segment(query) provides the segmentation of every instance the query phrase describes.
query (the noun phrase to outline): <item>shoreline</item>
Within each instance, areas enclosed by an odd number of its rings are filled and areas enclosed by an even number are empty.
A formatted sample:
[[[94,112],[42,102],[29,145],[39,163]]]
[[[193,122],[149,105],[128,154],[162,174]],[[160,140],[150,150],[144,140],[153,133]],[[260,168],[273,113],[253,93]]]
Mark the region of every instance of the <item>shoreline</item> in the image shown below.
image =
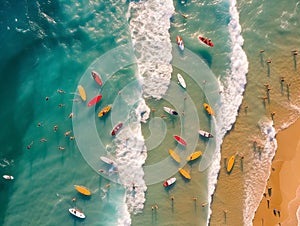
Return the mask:
[[[293,172],[299,172],[300,168],[299,162],[300,160],[300,144],[299,146],[300,135],[298,132],[300,129],[300,119],[299,119],[287,128],[281,131],[279,131],[276,137],[278,145],[275,156],[272,162],[271,173],[266,185],[265,192],[253,219],[253,226],[270,225],[297,225],[298,223],[296,214],[298,207],[300,204],[300,199],[297,195],[297,191],[300,183],[300,175]]]

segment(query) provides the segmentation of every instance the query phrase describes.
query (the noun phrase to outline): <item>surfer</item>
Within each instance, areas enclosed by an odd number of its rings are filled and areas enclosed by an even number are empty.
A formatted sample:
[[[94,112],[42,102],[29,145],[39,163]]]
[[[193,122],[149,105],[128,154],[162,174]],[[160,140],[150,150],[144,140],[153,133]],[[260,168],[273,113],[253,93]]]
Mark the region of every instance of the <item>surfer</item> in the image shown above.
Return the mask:
[[[32,146],[34,142],[33,140],[28,146],[27,144],[27,149],[30,149]]]
[[[65,150],[65,148],[61,146],[58,146],[58,149],[61,150]]]
[[[58,89],[57,92],[61,94],[65,93],[65,91],[61,89]]]
[[[58,127],[57,125],[54,125],[53,130],[55,133],[57,131]]]
[[[46,138],[42,138],[41,137],[40,142],[44,143],[42,142],[47,142],[47,139]]]
[[[73,118],[74,115],[73,112],[71,112],[68,117],[71,118]]]
[[[64,136],[69,136],[71,134],[72,130],[70,130],[66,132],[65,131]]]
[[[274,117],[276,113],[275,112],[271,112],[271,117],[273,121],[274,119]]]
[[[132,187],[132,189],[135,190],[136,188],[135,184],[133,182]]]
[[[205,202],[200,205],[203,207],[204,207],[208,205],[208,204],[209,203]]]

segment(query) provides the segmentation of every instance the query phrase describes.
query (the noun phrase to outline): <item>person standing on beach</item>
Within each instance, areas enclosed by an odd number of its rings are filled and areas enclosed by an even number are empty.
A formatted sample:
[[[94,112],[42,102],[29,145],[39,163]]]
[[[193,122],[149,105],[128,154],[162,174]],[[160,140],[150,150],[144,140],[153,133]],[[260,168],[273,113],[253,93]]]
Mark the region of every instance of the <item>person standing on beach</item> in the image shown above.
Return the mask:
[[[276,208],[273,209],[274,216],[276,216]]]
[[[268,194],[270,198],[272,194],[272,187],[268,187]]]

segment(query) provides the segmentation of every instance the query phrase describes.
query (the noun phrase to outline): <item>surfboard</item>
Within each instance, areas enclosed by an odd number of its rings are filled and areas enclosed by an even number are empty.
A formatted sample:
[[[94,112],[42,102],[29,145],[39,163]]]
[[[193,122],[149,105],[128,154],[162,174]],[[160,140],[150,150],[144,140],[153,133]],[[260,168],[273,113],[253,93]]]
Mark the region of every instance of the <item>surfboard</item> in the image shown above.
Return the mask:
[[[178,169],[180,173],[183,177],[187,179],[191,179],[191,177],[189,173],[185,170],[182,168],[180,168]]]
[[[232,155],[229,160],[227,164],[227,172],[230,173],[232,171],[235,160],[235,155]]]
[[[80,96],[83,101],[86,101],[86,93],[84,87],[80,85],[78,85],[78,89],[79,93]]]
[[[177,36],[176,39],[178,46],[183,52],[184,49],[184,43],[181,36]]]
[[[176,178],[174,177],[173,177],[169,179],[165,181],[164,180],[163,186],[166,187],[170,186],[176,182]]]
[[[198,133],[202,136],[208,138],[213,138],[213,135],[206,131],[202,130],[198,130]]]
[[[209,115],[214,115],[214,112],[210,105],[206,103],[204,103],[203,106]]]
[[[171,108],[167,107],[163,107],[163,110],[169,114],[172,115],[178,115],[178,112]]]
[[[7,180],[14,180],[14,177],[10,175],[3,175],[3,178]]]
[[[188,161],[192,161],[198,158],[202,155],[202,152],[201,151],[197,151],[189,155],[186,159]]]
[[[209,39],[202,36],[198,36],[198,39],[202,42],[208,46],[213,47],[214,45],[214,43]]]
[[[184,146],[188,145],[187,144],[185,140],[179,136],[177,135],[175,135],[173,136],[176,141],[180,144]]]
[[[101,88],[102,85],[102,81],[100,75],[95,71],[93,71],[91,72],[92,76],[97,83]]]
[[[107,157],[103,156],[101,156],[100,159],[104,162],[110,165],[112,165],[116,166],[116,162],[113,160]]]
[[[89,101],[87,106],[90,107],[94,105],[99,102],[102,98],[102,97],[101,93],[100,95],[96,96]]]
[[[79,185],[74,185],[75,189],[80,193],[86,196],[90,196],[91,194],[90,190],[87,188],[83,186]]]
[[[121,123],[120,121],[118,124],[114,126],[113,130],[111,131],[111,135],[114,136],[119,132],[123,125],[122,121]]]
[[[102,117],[108,113],[111,109],[111,105],[109,105],[105,107],[98,113],[98,116],[99,118]]]
[[[69,210],[70,214],[71,214],[76,217],[83,219],[85,219],[85,214],[80,210],[76,208],[69,208]]]
[[[177,79],[178,79],[180,85],[185,89],[186,87],[186,83],[184,79],[181,74],[178,73],[177,75]]]
[[[170,156],[178,163],[180,163],[181,159],[180,158],[174,150],[170,149],[169,152]]]

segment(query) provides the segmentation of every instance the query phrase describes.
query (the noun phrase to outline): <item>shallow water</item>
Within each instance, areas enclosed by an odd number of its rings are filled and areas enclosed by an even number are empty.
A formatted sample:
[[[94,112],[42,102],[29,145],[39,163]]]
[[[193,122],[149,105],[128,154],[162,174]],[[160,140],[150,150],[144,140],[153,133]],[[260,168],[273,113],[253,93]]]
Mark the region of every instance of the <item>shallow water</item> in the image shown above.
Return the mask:
[[[83,76],[87,76],[88,98],[98,94],[100,90],[89,75],[89,68],[97,59],[116,47],[130,42],[131,32],[127,23],[128,13],[128,4],[124,2],[91,2],[87,4],[81,1],[62,1],[24,2],[5,2],[0,14],[4,17],[0,24],[3,49],[0,58],[2,109],[0,116],[2,126],[1,137],[1,159],[2,173],[15,175],[15,181],[1,181],[1,212],[4,225],[54,225],[62,221],[80,225],[117,225],[119,220],[128,225],[130,220],[125,202],[125,188],[108,180],[96,172],[100,167],[108,171],[109,167],[98,161],[101,154],[115,154],[115,146],[109,133],[112,128],[129,110],[119,112],[129,106],[137,107],[133,101],[128,104],[118,92],[132,81],[139,82],[136,78],[136,67],[132,65],[112,72],[102,66],[112,64],[100,64],[103,78],[113,73],[102,89],[103,98],[97,107],[80,113],[91,114],[90,120],[96,124],[95,133],[89,133],[90,127],[85,128],[82,138],[101,137],[105,149],[99,148],[97,143],[91,149],[90,142],[85,139],[71,140],[63,134],[70,129],[75,137],[78,131],[74,129],[74,123],[81,115],[75,114],[73,119],[67,118],[74,108],[86,105],[78,101],[77,88]],[[225,138],[219,158],[214,164],[216,171],[221,166],[217,189],[212,202],[211,225],[224,223],[224,210],[228,210],[226,216],[227,224],[241,224],[245,219],[246,206],[254,207],[259,203],[261,194],[259,190],[246,204],[244,199],[229,199],[235,196],[244,197],[249,195],[244,185],[250,182],[256,188],[258,181],[250,167],[259,155],[253,151],[251,140],[256,139],[264,147],[265,139],[257,123],[266,117],[270,120],[270,113],[275,111],[275,130],[285,127],[299,116],[297,58],[290,54],[298,45],[299,5],[296,0],[288,3],[282,2],[238,1],[244,46],[249,62],[249,70],[244,98],[237,121]],[[190,131],[185,126],[205,129],[209,131],[215,128],[202,107],[203,100],[217,103],[219,89],[211,88],[211,79],[203,83],[203,68],[193,73],[192,68],[183,68],[173,61],[171,78],[172,82],[166,96],[160,100],[146,99],[147,106],[157,111],[150,113],[149,122],[141,124],[146,146],[150,145],[144,169],[164,159],[168,170],[178,178],[175,187],[165,191],[161,184],[162,177],[153,177],[145,172],[145,181],[151,180],[145,194],[146,201],[143,213],[131,216],[133,225],[171,225],[207,225],[210,205],[201,206],[209,201],[209,179],[211,175],[206,168],[205,157],[183,167],[191,171],[192,180],[186,183],[176,171],[177,166],[167,154],[168,148],[176,148],[172,135],[179,132],[193,145],[185,150],[177,148],[182,157],[193,150],[205,150],[210,144]],[[228,2],[218,1],[187,2],[173,1],[175,12],[171,19],[169,46],[180,33],[187,49],[201,58],[224,87],[230,66],[231,40],[228,25],[230,18]],[[224,159],[236,153],[244,156],[244,163],[239,158],[231,175],[224,173]],[[84,211],[87,216],[86,221],[77,221],[69,215],[67,209],[76,204],[71,201],[73,197],[77,198],[76,206]],[[173,106],[181,113],[186,113],[177,119],[160,117],[164,113],[161,108],[166,105]],[[94,117],[98,110],[112,102],[116,107],[104,121]],[[73,184],[81,184],[90,188],[94,195],[89,199],[83,198],[74,189]],[[196,39],[199,34],[212,38],[215,43],[215,48],[207,48]],[[179,71],[184,76],[188,87],[186,91],[177,86],[176,75]],[[271,85],[270,100],[263,104],[261,97],[265,95],[264,83]],[[90,158],[81,153],[85,146],[89,147]],[[136,99],[130,91],[127,98],[124,90],[125,100]],[[209,90],[214,92],[212,99],[204,95]],[[265,155],[262,163],[267,162],[273,157]],[[150,210],[155,203],[159,206],[159,210]],[[137,89],[134,93],[138,99],[141,89]],[[273,62],[268,66],[265,62],[270,57]],[[280,83],[280,76],[286,77],[284,84]],[[25,146],[35,141],[29,151]],[[59,94],[56,89],[62,89],[67,93]],[[53,125],[58,125],[58,132],[53,131]],[[57,150],[59,145],[65,147],[64,151]],[[264,177],[269,173],[266,164]],[[229,116],[235,116],[235,112],[229,111]],[[161,138],[161,144],[152,141]],[[180,13],[189,15],[186,20]],[[217,112],[221,105],[215,104]],[[39,142],[44,137],[48,142]],[[259,49],[264,49],[265,53],[259,53]],[[172,205],[171,194],[175,199]],[[80,122],[88,124],[87,119]],[[93,162],[87,164],[86,158]],[[185,58],[185,54],[176,56]],[[292,83],[288,90],[287,83]],[[187,92],[188,98],[184,101]]]

